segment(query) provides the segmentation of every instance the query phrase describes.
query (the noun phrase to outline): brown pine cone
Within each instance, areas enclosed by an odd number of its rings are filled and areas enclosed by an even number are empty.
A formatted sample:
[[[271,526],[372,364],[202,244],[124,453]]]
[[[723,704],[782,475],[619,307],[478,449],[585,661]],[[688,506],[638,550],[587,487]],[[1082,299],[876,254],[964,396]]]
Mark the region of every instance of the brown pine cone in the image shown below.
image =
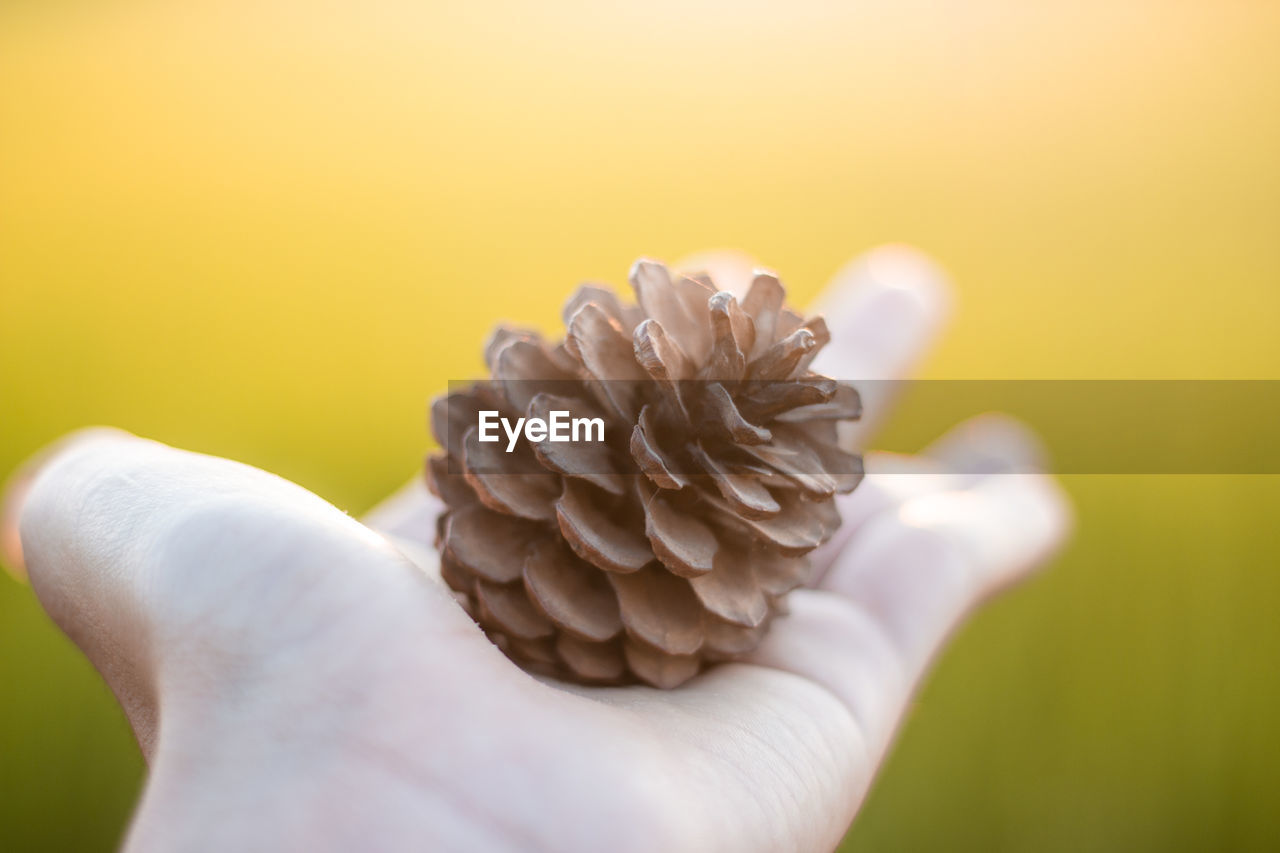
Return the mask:
[[[485,350],[492,379],[448,393],[432,406],[432,428],[445,453],[428,459],[428,482],[448,507],[437,527],[443,577],[494,642],[524,668],[583,683],[614,684],[641,681],[666,689],[684,682],[710,662],[735,658],[757,647],[787,592],[808,579],[807,553],[831,536],[840,523],[832,495],[853,490],[862,476],[861,459],[836,447],[836,424],[861,413],[856,390],[807,370],[829,335],[822,318],[806,320],[784,306],[785,290],[773,274],[758,273],[741,303],[703,276],[672,276],[662,264],[641,259],[629,275],[639,305],[623,304],[612,291],[588,284],[580,287],[564,308],[567,338],[552,346],[533,332],[499,327]],[[506,434],[480,441],[481,411],[495,411],[514,424],[519,417],[547,419],[556,410],[603,420],[603,441],[519,440],[510,452]]]

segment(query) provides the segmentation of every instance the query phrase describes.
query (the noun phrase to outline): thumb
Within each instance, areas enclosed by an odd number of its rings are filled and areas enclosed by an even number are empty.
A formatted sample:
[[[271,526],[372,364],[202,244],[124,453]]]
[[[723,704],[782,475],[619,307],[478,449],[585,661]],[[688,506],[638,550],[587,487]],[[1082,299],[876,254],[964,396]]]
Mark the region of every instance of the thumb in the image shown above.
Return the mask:
[[[101,672],[125,710],[144,753],[151,755],[159,725],[158,708],[183,708],[182,695],[220,698],[226,685],[296,679],[299,672],[357,663],[390,632],[464,632],[469,620],[439,586],[430,582],[384,538],[312,493],[281,478],[229,460],[181,451],[111,429],[76,433],[41,456],[10,490],[0,528],[9,561],[23,565],[44,608]]]

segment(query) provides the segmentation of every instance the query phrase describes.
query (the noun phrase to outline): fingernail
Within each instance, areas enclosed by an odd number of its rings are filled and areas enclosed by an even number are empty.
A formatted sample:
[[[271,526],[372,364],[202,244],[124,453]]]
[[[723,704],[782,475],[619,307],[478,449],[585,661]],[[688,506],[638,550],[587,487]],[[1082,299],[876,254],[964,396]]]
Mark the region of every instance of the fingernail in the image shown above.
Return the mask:
[[[34,466],[39,462],[36,457],[22,465],[4,486],[3,495],[0,499],[0,563],[12,576],[20,581],[25,581],[27,576],[23,556],[19,525],[21,508],[34,477]]]

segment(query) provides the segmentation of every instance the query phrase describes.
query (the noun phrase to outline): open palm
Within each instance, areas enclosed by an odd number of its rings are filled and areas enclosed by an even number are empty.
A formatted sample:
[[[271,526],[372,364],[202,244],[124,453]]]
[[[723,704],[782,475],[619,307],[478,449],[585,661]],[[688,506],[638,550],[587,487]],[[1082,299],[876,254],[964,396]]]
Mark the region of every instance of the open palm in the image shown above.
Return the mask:
[[[131,850],[553,849],[558,850],[816,850],[834,847],[855,815],[917,682],[942,641],[974,604],[1040,562],[1066,533],[1068,512],[1057,486],[1042,474],[1022,473],[1035,447],[1017,426],[990,417],[961,426],[935,447],[943,466],[900,458],[872,458],[867,480],[840,505],[846,524],[817,555],[814,582],[789,596],[790,608],[747,661],[715,667],[678,689],[574,687],[532,677],[511,664],[465,615],[433,573],[434,498],[413,484],[359,522],[294,484],[247,466],[101,430],[78,434],[50,451],[11,492],[3,530],[8,561],[25,566],[42,604],[103,674],[127,713],[152,771],[126,845]],[[838,274],[824,305],[834,339],[820,364],[827,374],[856,380],[898,378],[909,368],[937,330],[948,294],[930,264],[904,249],[883,249]],[[732,256],[705,259],[722,282],[738,275]],[[873,420],[887,401],[872,394],[865,407]]]

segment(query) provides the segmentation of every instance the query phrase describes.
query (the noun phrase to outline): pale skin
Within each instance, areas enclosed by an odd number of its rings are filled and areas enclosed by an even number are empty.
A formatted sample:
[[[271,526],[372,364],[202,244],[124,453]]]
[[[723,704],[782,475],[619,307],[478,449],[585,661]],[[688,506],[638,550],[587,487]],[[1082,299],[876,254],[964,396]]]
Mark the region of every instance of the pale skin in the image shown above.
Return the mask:
[[[637,850],[830,850],[850,827],[925,670],[954,628],[977,604],[1041,564],[1067,535],[1071,513],[1058,485],[1041,473],[985,474],[972,461],[1020,469],[1035,456],[1035,441],[1008,420],[987,418],[961,425],[935,446],[950,471],[923,473],[916,459],[877,457],[868,464],[874,473],[841,504],[846,525],[816,557],[821,571],[747,661],[716,668],[675,690],[571,687],[526,675],[489,643],[432,573],[434,498],[413,483],[359,522],[299,486],[240,463],[178,450],[108,429],[77,433],[40,455],[11,484],[0,525],[6,563],[26,574],[45,609],[102,673],[130,721],[151,770],[125,842],[126,850]],[[821,305],[835,338],[816,368],[840,378],[895,378],[908,374],[944,320],[949,294],[941,275],[917,253],[880,249],[837,274]],[[735,287],[746,270],[738,256],[717,255],[693,261]],[[873,395],[855,441],[862,445],[889,402]]]

